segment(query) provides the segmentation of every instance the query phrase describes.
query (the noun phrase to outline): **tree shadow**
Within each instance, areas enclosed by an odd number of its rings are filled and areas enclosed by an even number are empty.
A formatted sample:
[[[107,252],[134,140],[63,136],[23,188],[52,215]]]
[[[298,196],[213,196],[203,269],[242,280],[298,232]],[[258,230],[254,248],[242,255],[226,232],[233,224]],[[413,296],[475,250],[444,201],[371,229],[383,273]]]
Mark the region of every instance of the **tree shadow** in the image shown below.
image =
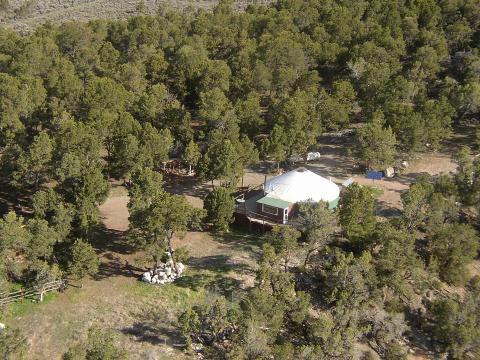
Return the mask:
[[[232,277],[227,275],[231,271],[243,274],[253,274],[254,272],[246,263],[232,261],[231,257],[226,255],[213,255],[196,258],[190,258],[186,263],[190,270],[179,278],[175,280],[174,284],[180,287],[187,288],[193,290],[208,289],[224,295],[230,294],[241,286],[241,281]]]
[[[233,260],[231,256],[223,255],[212,255],[203,257],[191,258],[187,261],[187,265],[197,270],[207,270],[216,273],[223,274],[229,271],[234,271],[238,273],[252,273],[253,271],[248,265],[243,262]]]
[[[92,245],[96,250],[100,253],[112,252],[125,255],[135,253],[137,250],[133,245],[129,243],[125,237],[125,232],[117,230],[106,228],[103,224],[98,226],[94,229],[93,234],[90,241]]]
[[[103,224],[96,227],[93,231],[90,237],[90,242],[96,251],[101,260],[98,273],[94,277],[95,280],[101,280],[106,278],[115,276],[138,277],[147,270],[132,265],[124,258],[122,258],[122,255],[128,255],[136,253],[137,249],[131,244],[127,240],[124,236],[125,232],[106,228]]]
[[[145,342],[154,345],[159,345],[178,346],[184,345],[184,339],[180,331],[172,323],[172,321],[167,318],[168,314],[162,313],[156,308],[141,310],[133,314],[137,320],[132,326],[121,329],[119,330],[126,335],[132,336],[139,342]]]
[[[222,234],[212,234],[216,241],[237,250],[244,252],[248,252],[255,256],[260,254],[260,250],[262,243],[262,237],[257,234],[253,234],[245,229],[241,226],[237,224],[233,224],[230,231]]]
[[[139,278],[146,270],[132,265],[126,260],[122,259],[118,256],[113,253],[107,253],[103,255],[103,258],[108,260],[100,263],[99,270],[97,274],[94,277],[95,280],[100,280],[111,277],[115,276],[119,276]]]
[[[415,348],[415,354],[420,353],[424,355],[429,358],[437,358],[435,352],[431,350],[434,349],[434,343],[432,340],[431,335],[426,332],[422,329],[422,320],[423,316],[415,309],[408,309],[405,313],[405,319],[410,326],[410,328],[407,334],[410,348]]]
[[[452,154],[464,145],[470,146],[475,143],[475,130],[478,123],[474,122],[463,121],[463,122],[454,125],[453,128],[452,136],[450,136],[443,142],[441,151],[444,153],[448,153]]]
[[[384,201],[377,201],[376,204],[376,214],[377,216],[386,217],[394,217],[401,216],[403,212],[399,209],[390,205],[390,204]]]
[[[209,186],[200,180],[194,177],[185,176],[173,174],[164,174],[164,189],[172,194],[187,195],[204,199],[209,192],[210,191]]]
[[[32,217],[31,200],[33,194],[33,189],[24,189],[20,190],[11,186],[7,181],[0,179],[0,217],[9,212],[10,211],[15,211],[19,215],[26,217]]]
[[[237,290],[238,290],[242,282],[240,280],[220,274],[198,273],[199,274],[185,275],[175,280],[174,284],[179,287],[186,288],[196,291],[201,289],[205,289],[209,291],[226,296],[230,295]]]

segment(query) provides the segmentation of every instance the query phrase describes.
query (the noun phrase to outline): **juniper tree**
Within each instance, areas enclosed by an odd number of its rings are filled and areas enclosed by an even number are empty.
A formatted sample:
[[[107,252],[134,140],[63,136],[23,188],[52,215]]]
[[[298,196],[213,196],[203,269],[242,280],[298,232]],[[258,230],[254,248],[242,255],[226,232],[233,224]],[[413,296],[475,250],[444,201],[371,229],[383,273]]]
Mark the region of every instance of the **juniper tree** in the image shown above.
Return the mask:
[[[307,251],[304,262],[304,267],[308,264],[312,255],[323,248],[328,245],[335,230],[336,224],[336,216],[333,210],[329,209],[327,203],[321,201],[317,203],[312,203],[308,202],[300,204],[299,211],[299,218],[301,222],[301,230],[306,239]]]
[[[67,352],[63,356],[63,360],[127,360],[128,358],[126,351],[117,345],[117,335],[111,330],[102,328],[98,326],[93,326],[88,329],[88,335],[86,341],[71,346]]]
[[[232,222],[235,208],[235,202],[229,190],[223,187],[216,187],[208,194],[204,201],[204,208],[207,212],[207,221],[211,222],[215,231],[228,231],[229,224]]]
[[[428,248],[430,256],[430,261],[436,261],[438,264],[440,277],[447,282],[456,285],[463,285],[469,280],[469,273],[467,266],[476,256],[479,249],[479,239],[474,228],[470,225],[453,223],[454,224],[448,224],[440,228],[429,240],[429,244]]]
[[[300,232],[292,227],[288,226],[275,226],[266,236],[266,240],[273,248],[277,256],[281,258],[283,262],[284,271],[287,272],[290,263],[293,257],[295,252],[299,247],[298,241],[300,237]]]
[[[82,280],[88,275],[92,276],[98,273],[100,262],[96,253],[93,247],[88,243],[78,238],[73,244],[71,248],[71,253],[68,268],[69,273],[77,280]]]
[[[46,177],[50,172],[50,169],[53,152],[53,142],[49,135],[45,132],[42,132],[36,136],[27,151],[23,152],[18,159],[17,162],[18,170],[12,174],[16,184],[22,187],[32,186],[35,192],[44,181]]]
[[[200,159],[201,155],[197,144],[192,140],[190,140],[190,141],[185,148],[182,157],[183,162],[189,167],[189,172],[187,173],[191,174],[192,172],[192,167],[195,167]]]
[[[129,228],[130,236],[138,247],[145,250],[152,258],[156,267],[166,251],[175,268],[176,268],[173,243],[173,238],[176,233],[187,230],[192,210],[185,197],[180,195],[172,195],[163,190],[161,180],[161,176],[150,169],[146,168],[141,170],[132,178],[133,186],[129,191],[130,199],[128,205],[130,226]]]
[[[374,206],[375,202],[372,192],[368,187],[353,183],[347,187],[340,199],[338,215],[339,221],[348,239],[355,245],[363,248],[370,242],[369,238],[372,234],[376,223]]]
[[[355,151],[359,159],[363,161],[366,164],[367,168],[378,170],[383,170],[393,165],[394,159],[396,152],[395,147],[397,143],[395,136],[390,127],[386,127],[382,112],[376,112],[373,116],[372,120],[357,131],[356,140]]]

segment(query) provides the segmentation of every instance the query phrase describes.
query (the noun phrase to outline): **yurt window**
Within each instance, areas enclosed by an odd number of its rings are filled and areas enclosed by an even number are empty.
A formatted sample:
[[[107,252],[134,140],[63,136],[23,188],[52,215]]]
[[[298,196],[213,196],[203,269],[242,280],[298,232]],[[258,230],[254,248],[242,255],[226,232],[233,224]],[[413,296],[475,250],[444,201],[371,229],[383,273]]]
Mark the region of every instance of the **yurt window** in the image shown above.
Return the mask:
[[[266,213],[274,215],[278,215],[278,208],[271,206],[263,204],[262,205],[262,211]]]

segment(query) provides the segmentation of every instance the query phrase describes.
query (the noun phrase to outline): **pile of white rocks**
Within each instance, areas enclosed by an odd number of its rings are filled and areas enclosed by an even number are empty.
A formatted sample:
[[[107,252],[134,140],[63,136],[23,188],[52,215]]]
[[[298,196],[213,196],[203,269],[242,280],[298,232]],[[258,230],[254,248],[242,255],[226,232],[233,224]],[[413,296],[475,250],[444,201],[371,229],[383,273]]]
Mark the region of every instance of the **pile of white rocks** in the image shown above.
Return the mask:
[[[171,261],[166,263],[162,263],[155,269],[145,272],[142,276],[142,281],[152,284],[157,284],[161,285],[173,282],[173,281],[181,276],[185,269],[185,265],[181,263],[176,263],[175,267]]]

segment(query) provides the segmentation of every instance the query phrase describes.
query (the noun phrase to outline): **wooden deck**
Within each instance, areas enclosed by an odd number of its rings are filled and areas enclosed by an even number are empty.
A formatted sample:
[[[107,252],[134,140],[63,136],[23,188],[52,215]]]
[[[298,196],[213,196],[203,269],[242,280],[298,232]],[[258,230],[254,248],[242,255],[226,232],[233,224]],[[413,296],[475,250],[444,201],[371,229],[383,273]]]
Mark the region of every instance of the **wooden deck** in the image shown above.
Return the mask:
[[[271,218],[257,212],[256,202],[265,195],[262,190],[251,190],[253,191],[246,192],[236,197],[235,211],[236,215],[244,216],[249,223],[253,222],[270,228],[277,225],[287,225],[294,226],[298,225],[297,217],[295,216],[287,221],[285,224],[281,221],[273,221]]]

